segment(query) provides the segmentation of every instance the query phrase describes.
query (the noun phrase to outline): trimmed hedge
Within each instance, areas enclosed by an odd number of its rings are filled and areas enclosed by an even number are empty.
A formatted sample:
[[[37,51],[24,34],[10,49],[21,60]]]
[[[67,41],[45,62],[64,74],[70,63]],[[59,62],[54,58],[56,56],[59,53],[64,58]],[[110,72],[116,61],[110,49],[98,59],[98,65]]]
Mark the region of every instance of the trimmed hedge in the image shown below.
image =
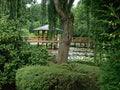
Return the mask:
[[[88,72],[83,70],[82,68],[80,72],[78,72],[74,67],[75,67],[75,63],[74,65],[68,64],[69,65],[65,65],[59,66],[60,65],[46,66],[30,66],[23,68],[19,69],[16,74],[16,80],[17,90],[99,90],[99,87],[97,83],[97,73],[96,75],[94,71],[92,74],[88,71]],[[72,69],[72,70],[69,68],[73,67]],[[66,66],[70,66],[71,67],[66,67]],[[79,68],[78,70],[80,70]],[[80,68],[80,65],[79,66]]]

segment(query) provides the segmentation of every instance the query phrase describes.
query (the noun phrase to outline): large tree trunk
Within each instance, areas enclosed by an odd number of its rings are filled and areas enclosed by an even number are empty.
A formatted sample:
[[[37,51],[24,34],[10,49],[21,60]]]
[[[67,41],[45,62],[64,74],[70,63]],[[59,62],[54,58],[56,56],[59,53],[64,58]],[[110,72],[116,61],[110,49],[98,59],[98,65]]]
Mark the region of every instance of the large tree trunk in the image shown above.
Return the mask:
[[[69,49],[73,34],[73,26],[74,18],[72,14],[71,13],[68,17],[68,20],[67,18],[64,20],[62,20],[63,24],[63,32],[60,39],[59,44],[58,54],[56,58],[56,62],[59,64],[64,63],[66,63],[68,60]]]
[[[60,0],[53,0],[55,7],[56,10],[58,14],[59,14],[62,21],[63,27],[63,32],[60,39],[59,44],[58,54],[56,58],[56,63],[61,64],[62,63],[66,63],[68,59],[68,56],[70,44],[72,39],[73,31],[73,27],[74,17],[72,13],[70,12],[72,7],[72,5],[74,1],[75,0],[65,0],[64,3],[61,2],[61,3],[60,2]],[[64,4],[65,3],[67,9],[63,8],[62,8],[60,4],[61,4]]]

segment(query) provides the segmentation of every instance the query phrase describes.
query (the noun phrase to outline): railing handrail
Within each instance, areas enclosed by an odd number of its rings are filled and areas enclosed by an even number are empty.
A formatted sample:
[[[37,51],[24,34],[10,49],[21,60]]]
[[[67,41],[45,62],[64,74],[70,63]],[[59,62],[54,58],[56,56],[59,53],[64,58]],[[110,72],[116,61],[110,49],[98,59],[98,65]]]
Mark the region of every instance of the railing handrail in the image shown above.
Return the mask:
[[[22,36],[22,38],[27,40],[29,42],[36,41],[40,42],[44,41],[59,41],[59,38],[57,37],[51,40],[48,40],[48,37],[46,36]],[[76,42],[85,43],[91,42],[92,43],[95,41],[93,39],[86,37],[72,37],[72,42],[78,43]]]

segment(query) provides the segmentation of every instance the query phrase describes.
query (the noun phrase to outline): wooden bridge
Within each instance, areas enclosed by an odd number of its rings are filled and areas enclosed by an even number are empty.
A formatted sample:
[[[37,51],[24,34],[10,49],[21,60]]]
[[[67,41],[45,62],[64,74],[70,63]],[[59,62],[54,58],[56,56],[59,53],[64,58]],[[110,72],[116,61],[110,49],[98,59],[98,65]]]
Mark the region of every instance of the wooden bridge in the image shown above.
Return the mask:
[[[46,47],[49,43],[54,44],[58,44],[59,40],[59,38],[56,38],[58,37],[51,39],[53,40],[49,40],[48,37],[43,36],[45,37],[39,36],[33,36],[27,37],[29,36],[24,36],[22,37],[24,41],[25,40],[26,40],[30,43],[36,43],[40,44],[41,43],[46,45]],[[89,47],[93,48],[94,42],[95,41],[87,37],[72,37],[72,39],[71,46],[72,44],[76,46],[77,45],[79,44],[81,47],[87,47],[89,43]]]

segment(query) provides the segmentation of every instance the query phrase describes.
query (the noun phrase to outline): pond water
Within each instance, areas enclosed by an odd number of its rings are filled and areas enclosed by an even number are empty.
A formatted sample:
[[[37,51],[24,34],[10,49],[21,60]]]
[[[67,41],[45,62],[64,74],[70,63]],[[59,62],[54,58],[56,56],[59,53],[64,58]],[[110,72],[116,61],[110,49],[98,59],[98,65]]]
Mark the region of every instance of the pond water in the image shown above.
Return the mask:
[[[94,58],[94,56],[93,49],[87,48],[71,47],[70,47],[68,59],[69,61],[78,60],[92,59]],[[58,51],[56,50],[52,50],[50,54],[55,56],[56,54],[57,56]]]
[[[80,44],[76,44],[76,48],[73,43],[73,46],[72,43],[69,51],[68,61],[69,59],[69,61],[80,60],[93,60],[94,56],[93,49],[87,48],[82,48],[78,45]],[[55,56],[57,55],[58,51],[58,49],[54,50],[56,49],[52,49],[52,51],[50,48],[49,53],[50,55]],[[31,45],[37,45],[37,43],[31,43]],[[43,44],[41,43],[40,43],[41,45]]]

